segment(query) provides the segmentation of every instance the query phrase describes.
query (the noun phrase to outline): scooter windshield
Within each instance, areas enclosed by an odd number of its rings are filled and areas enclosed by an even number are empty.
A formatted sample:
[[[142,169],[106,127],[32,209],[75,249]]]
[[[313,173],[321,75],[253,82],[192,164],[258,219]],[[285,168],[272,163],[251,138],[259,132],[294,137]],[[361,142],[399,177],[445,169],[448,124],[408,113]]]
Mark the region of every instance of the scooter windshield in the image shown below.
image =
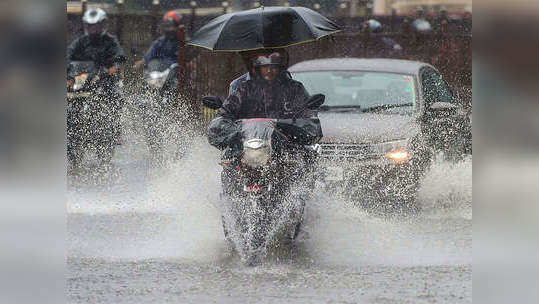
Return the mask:
[[[170,68],[171,66],[172,65],[168,62],[163,60],[157,59],[151,59],[147,64],[145,70],[146,73],[155,72],[162,72]]]
[[[266,142],[270,142],[273,133],[275,129],[275,124],[272,119],[258,118],[248,119],[242,120],[242,137],[244,141],[248,141],[254,139],[258,139],[262,140]]]
[[[90,74],[95,72],[96,70],[96,66],[94,62],[92,61],[73,61],[69,63],[68,70],[68,76],[73,77],[74,77],[78,75],[86,73]]]

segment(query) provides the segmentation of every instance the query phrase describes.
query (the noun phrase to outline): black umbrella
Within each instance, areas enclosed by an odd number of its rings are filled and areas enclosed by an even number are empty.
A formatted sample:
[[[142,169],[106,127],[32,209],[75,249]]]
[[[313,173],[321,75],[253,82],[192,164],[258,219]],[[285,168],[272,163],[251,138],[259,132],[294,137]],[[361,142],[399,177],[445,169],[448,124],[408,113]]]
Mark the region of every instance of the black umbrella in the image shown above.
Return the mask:
[[[212,20],[196,32],[188,44],[201,47],[214,51],[243,51],[267,48],[282,48],[297,44],[313,41],[337,32],[341,29],[333,22],[316,12],[305,7],[262,7],[254,9],[223,15]]]

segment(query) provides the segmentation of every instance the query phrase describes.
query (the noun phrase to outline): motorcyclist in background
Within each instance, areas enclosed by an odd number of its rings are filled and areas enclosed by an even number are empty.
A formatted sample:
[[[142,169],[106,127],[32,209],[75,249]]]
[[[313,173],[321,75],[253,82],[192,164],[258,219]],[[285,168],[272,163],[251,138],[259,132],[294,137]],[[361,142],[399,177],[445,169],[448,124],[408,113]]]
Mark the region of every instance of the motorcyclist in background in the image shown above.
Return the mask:
[[[179,41],[178,40],[178,29],[184,26],[182,16],[173,10],[165,14],[162,19],[161,28],[164,34],[152,44],[143,59],[136,62],[135,65],[138,69],[153,59],[158,59],[165,62],[170,65],[178,62]],[[191,64],[193,56],[188,51],[186,60]]]
[[[118,76],[119,68],[119,64],[126,62],[126,57],[117,39],[107,32],[108,26],[108,21],[107,14],[101,9],[91,9],[86,11],[83,17],[84,31],[85,34],[74,41],[67,49],[67,56],[68,70],[70,67],[69,63],[72,61],[93,61],[96,65],[107,69],[111,79]],[[73,81],[72,79],[68,79],[68,84]],[[111,86],[115,83],[112,81]]]
[[[120,138],[120,112],[123,106],[124,101],[120,91],[119,80],[119,64],[126,62],[126,57],[117,39],[107,32],[108,26],[108,18],[106,12],[99,8],[87,10],[83,16],[84,31],[84,35],[75,40],[67,49],[67,74],[70,75],[71,61],[92,61],[100,69],[107,69],[106,87],[104,88],[109,98],[105,101],[109,104],[114,113],[117,123],[117,129],[116,139]],[[73,86],[74,80],[68,76],[67,87]]]
[[[186,110],[185,103],[180,102],[179,95],[190,98],[191,91],[189,89],[189,72],[181,76],[183,83],[178,83],[178,75],[181,71],[178,60],[180,48],[179,32],[184,26],[183,16],[176,11],[172,10],[164,14],[160,26],[163,35],[152,44],[143,58],[135,63],[135,68],[145,67],[145,78],[152,71],[164,72],[165,69],[169,70],[166,81],[159,90],[159,94],[151,97],[154,105],[150,108],[146,108],[146,110],[151,110],[156,117],[148,120],[149,124],[143,122],[144,127],[147,139],[153,148],[149,149],[153,151],[154,156],[161,155],[155,159],[163,158],[163,146],[164,142],[173,142],[178,145],[175,155],[176,159],[181,158],[186,152],[188,141],[184,136],[180,141],[179,137],[174,139],[164,135],[170,127],[176,127],[183,131],[175,132],[173,136],[185,135],[186,126],[182,117]],[[195,54],[192,49],[184,47],[185,65],[189,70],[193,70],[195,66]],[[147,93],[152,93],[147,91],[142,94],[144,98],[148,99]],[[162,163],[162,161],[158,161],[155,163]],[[141,87],[145,90],[144,86]]]

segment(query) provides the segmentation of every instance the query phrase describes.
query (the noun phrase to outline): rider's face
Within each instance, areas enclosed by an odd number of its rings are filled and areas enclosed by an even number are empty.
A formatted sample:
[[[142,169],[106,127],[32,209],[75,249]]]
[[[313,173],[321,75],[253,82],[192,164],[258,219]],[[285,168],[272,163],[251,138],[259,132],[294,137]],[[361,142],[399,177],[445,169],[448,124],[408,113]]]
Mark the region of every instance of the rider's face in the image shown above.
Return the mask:
[[[162,28],[162,29],[164,33],[174,33],[174,35],[177,29],[177,27],[173,26],[166,26]]]
[[[279,66],[275,65],[266,65],[260,67],[260,71],[263,78],[268,81],[272,81],[273,80],[278,76],[279,72]]]
[[[88,34],[92,35],[96,35],[101,34],[105,31],[106,27],[106,25],[102,22],[95,24],[87,24],[86,27]]]

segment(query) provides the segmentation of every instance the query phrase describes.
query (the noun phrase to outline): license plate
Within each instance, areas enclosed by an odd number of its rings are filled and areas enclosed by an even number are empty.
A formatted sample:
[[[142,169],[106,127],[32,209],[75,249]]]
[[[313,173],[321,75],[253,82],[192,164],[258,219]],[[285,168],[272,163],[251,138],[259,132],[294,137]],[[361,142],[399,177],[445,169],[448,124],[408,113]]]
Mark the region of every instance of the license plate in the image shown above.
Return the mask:
[[[327,167],[326,169],[326,173],[325,180],[328,181],[340,181],[344,180],[344,169],[341,167]]]
[[[271,188],[271,184],[266,187],[261,186],[257,184],[252,184],[254,185],[244,185],[244,192],[258,193],[259,192],[263,190],[270,191],[272,187]]]

